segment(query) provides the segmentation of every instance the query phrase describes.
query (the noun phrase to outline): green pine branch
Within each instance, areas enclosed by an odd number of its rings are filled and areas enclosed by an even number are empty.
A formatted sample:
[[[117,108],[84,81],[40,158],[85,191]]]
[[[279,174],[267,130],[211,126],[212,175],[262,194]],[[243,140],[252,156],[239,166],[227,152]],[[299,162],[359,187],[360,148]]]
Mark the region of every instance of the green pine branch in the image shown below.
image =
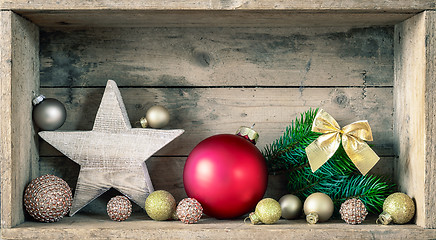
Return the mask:
[[[268,146],[262,152],[266,160],[268,168],[270,174],[276,174],[282,172],[289,174],[288,181],[288,188],[291,193],[297,195],[303,200],[312,193],[319,192],[325,193],[331,197],[335,204],[336,210],[346,199],[356,197],[360,198],[366,206],[369,212],[376,213],[381,211],[384,199],[393,191],[394,186],[375,176],[361,176],[341,145],[337,151],[326,163],[313,173],[308,162],[305,148],[317,138],[320,134],[311,131],[312,124],[317,113],[318,109],[313,110],[309,109],[287,127],[282,137],[281,137]]]
[[[306,154],[304,148],[317,138],[320,134],[311,131],[312,123],[319,109],[312,110],[310,109],[304,113],[287,127],[282,137],[276,140],[270,145],[263,150],[263,154],[266,160],[268,168],[270,173],[280,172],[302,164],[301,160]]]
[[[389,183],[384,179],[380,177],[376,176],[366,175],[367,176],[359,175],[352,175],[346,177],[342,182],[339,188],[335,192],[335,194],[331,196],[336,206],[340,206],[345,200],[352,198],[359,198],[365,205],[367,209],[370,213],[378,213],[382,212],[382,208],[384,201],[387,197],[389,195],[395,191],[395,185]]]

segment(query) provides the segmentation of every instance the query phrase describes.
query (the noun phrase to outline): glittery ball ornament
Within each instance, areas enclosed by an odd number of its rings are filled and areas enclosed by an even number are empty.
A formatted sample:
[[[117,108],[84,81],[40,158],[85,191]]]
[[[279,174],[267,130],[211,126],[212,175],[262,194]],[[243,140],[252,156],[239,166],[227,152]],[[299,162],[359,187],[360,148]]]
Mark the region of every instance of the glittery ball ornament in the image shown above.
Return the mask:
[[[203,211],[203,209],[201,205],[196,199],[192,198],[186,198],[182,200],[181,200],[178,205],[176,210],[178,219],[184,223],[189,224],[195,223],[199,221],[202,215]]]
[[[150,218],[154,220],[161,221],[171,219],[176,209],[176,202],[173,196],[168,192],[163,190],[159,190],[151,193],[147,198],[145,202],[145,209]]]
[[[111,198],[107,205],[107,213],[110,218],[115,221],[123,221],[129,218],[131,214],[132,210],[132,205],[130,201],[127,197],[123,196],[116,196],[112,198]]]
[[[383,212],[379,216],[376,223],[381,223],[386,225],[392,222],[398,224],[403,224],[407,223],[414,217],[415,211],[415,205],[412,199],[407,195],[401,192],[397,192],[390,195],[385,199],[383,206]]]
[[[353,198],[347,200],[341,205],[340,210],[341,217],[346,223],[351,224],[358,224],[362,223],[365,219],[368,213],[367,209],[363,203],[360,199]]]
[[[280,218],[282,214],[280,204],[275,200],[271,198],[265,198],[258,202],[257,206],[256,204],[255,212],[250,213],[249,216],[250,219],[252,224],[258,224],[262,223],[267,224],[273,224],[277,222]]]
[[[72,193],[70,188],[64,180],[56,176],[47,174],[32,180],[25,190],[24,199],[24,204],[27,211],[32,217],[41,222],[55,222],[61,219],[70,211],[72,204]]]

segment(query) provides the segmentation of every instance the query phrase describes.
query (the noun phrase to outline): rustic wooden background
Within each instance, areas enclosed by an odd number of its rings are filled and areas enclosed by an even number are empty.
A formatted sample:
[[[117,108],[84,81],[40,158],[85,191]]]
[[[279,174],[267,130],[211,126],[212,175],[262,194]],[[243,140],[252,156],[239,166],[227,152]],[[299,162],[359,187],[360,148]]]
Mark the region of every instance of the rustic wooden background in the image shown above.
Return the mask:
[[[310,28],[205,28],[191,27],[187,28],[124,28],[68,29],[43,28],[40,33],[41,93],[58,99],[66,105],[68,116],[62,130],[91,130],[107,79],[114,79],[120,88],[132,125],[153,105],[159,104],[168,108],[171,114],[171,120],[167,128],[181,128],[187,130],[184,134],[157,153],[147,164],[155,189],[167,189],[179,200],[186,196],[183,188],[182,173],[185,160],[192,148],[204,138],[219,133],[234,133],[239,126],[256,124],[255,128],[260,133],[259,150],[280,136],[285,128],[296,116],[310,108],[322,107],[336,118],[341,126],[357,120],[369,119],[374,135],[374,150],[383,158],[370,173],[393,177],[393,146],[393,27],[355,28],[338,27]],[[40,174],[51,173],[62,177],[74,188],[80,167],[44,142],[40,140]],[[277,199],[286,192],[286,176],[271,176],[267,195]],[[83,210],[90,212],[104,212],[107,199],[118,192],[112,191],[95,201]]]

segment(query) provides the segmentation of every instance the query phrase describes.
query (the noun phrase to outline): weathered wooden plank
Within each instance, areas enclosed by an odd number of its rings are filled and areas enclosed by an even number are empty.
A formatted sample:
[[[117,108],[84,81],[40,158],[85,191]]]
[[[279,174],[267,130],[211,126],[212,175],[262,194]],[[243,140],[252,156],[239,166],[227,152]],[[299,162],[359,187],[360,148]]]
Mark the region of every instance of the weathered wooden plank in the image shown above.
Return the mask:
[[[348,1],[322,0],[314,0],[306,1],[302,0],[294,1],[285,1],[263,0],[259,1],[223,0],[198,1],[196,0],[167,0],[161,1],[157,0],[145,1],[135,1],[121,0],[117,1],[105,0],[101,1],[87,0],[67,0],[63,1],[49,0],[35,0],[31,1],[23,0],[2,0],[0,5],[2,9],[22,10],[22,9],[33,10],[39,9],[48,10],[64,10],[105,9],[110,10],[114,9],[123,10],[135,10],[139,9],[144,10],[181,10],[185,9],[194,10],[276,10],[281,9],[285,10],[290,9],[298,11],[305,11],[312,10],[323,11],[342,10],[390,12],[395,11],[409,11],[418,12],[423,10],[436,8],[434,1],[430,0],[378,0],[364,1],[352,0]]]
[[[23,199],[23,192],[26,185],[38,172],[38,155],[32,119],[32,99],[39,86],[39,29],[33,24],[13,13],[8,11],[1,11],[1,18],[2,25],[1,32],[1,104],[1,165],[1,177],[2,197],[1,224],[2,228],[9,228],[24,222]]]
[[[406,193],[415,199],[416,205],[416,223],[421,226],[425,226],[425,203],[424,190],[425,150],[425,119],[424,121],[425,110],[425,14],[420,14],[400,24],[395,27],[395,68],[394,109],[394,144],[398,159],[396,167],[396,178],[399,184],[400,190]]]
[[[279,220],[276,224],[268,225],[252,225],[248,223],[244,224],[243,219],[225,220],[219,220],[212,218],[203,218],[196,224],[184,224],[179,221],[154,221],[149,219],[143,214],[133,214],[129,219],[123,222],[116,222],[103,215],[80,215],[70,218],[66,218],[55,224],[46,224],[34,222],[27,222],[16,228],[10,229],[2,229],[2,238],[7,239],[34,239],[35,237],[43,239],[93,239],[97,238],[108,239],[225,239],[342,239],[436,239],[436,230],[421,228],[415,225],[394,225],[384,226],[376,225],[374,217],[367,219],[363,224],[355,225],[347,225],[344,221],[339,219],[320,224],[312,225],[307,224],[304,219],[294,220]]]
[[[105,86],[108,78],[116,79],[119,86],[283,86],[362,86],[393,86],[393,27],[347,28],[316,28],[104,28],[80,30],[65,30],[59,31],[47,29],[41,33],[41,86]]]
[[[151,157],[146,163],[155,190],[164,190],[168,191],[175,197],[176,201],[179,201],[187,196],[184,189],[183,180],[183,169],[187,157]],[[40,174],[53,174],[65,180],[74,191],[76,187],[79,171],[79,165],[65,157],[40,157],[39,168]],[[278,200],[279,198],[287,193],[287,175],[269,175],[268,186],[265,197],[271,197]],[[79,213],[89,213],[106,215],[106,205],[110,198],[121,194],[114,190],[106,193],[99,197],[82,209]],[[373,169],[368,173],[374,175],[383,176],[393,181],[393,157],[382,157]],[[135,206],[134,210],[138,213],[142,211],[139,206]]]
[[[267,144],[271,143],[281,135],[286,127],[301,113],[311,108],[321,107],[333,115],[342,127],[354,121],[366,119],[370,122],[374,137],[375,151],[382,155],[391,154],[392,134],[392,88],[224,88],[120,88],[132,126],[145,114],[148,108],[156,104],[162,105],[169,109],[171,118],[167,129],[185,129],[184,134],[159,151],[156,155],[186,155],[202,140],[212,135],[222,133],[234,133],[239,126],[256,124],[255,128],[261,134],[257,146],[261,149]],[[62,130],[91,130],[104,88],[42,88],[40,92],[47,96],[57,98],[66,105],[68,116]],[[48,156],[59,155],[41,141],[40,152],[41,156]]]
[[[82,28],[97,27],[315,27],[347,27],[392,26],[414,15],[408,12],[402,13],[385,13],[337,12],[297,12],[290,10],[248,11],[161,11],[143,11],[139,10],[121,11],[112,10],[98,11],[87,10],[85,11],[50,11],[42,10],[36,11],[33,10],[29,11],[17,11],[40,27]]]
[[[1,77],[0,84],[0,105],[1,113],[0,117],[1,145],[0,143],[1,151],[1,201],[1,227],[11,227],[13,224],[12,202],[13,192],[11,183],[12,181],[12,163],[11,159],[12,149],[12,134],[10,125],[12,121],[11,102],[11,94],[12,50],[12,32],[11,17],[12,13],[9,11],[0,11],[0,32],[1,30],[0,39],[0,58],[1,56],[0,67]]]
[[[425,205],[425,217],[426,219],[425,228],[436,228],[436,180],[436,151],[435,146],[436,140],[435,135],[436,137],[436,11],[428,11],[425,13],[426,21],[426,31],[425,40],[426,62],[425,101],[426,99],[425,108],[425,149],[426,153],[425,158],[425,177],[424,181]]]
[[[429,228],[436,228],[435,189],[436,189],[434,136],[435,112],[435,60],[435,37],[436,21],[434,12],[427,12],[418,15],[396,26],[395,49],[395,77],[394,100],[395,105],[394,120],[395,151],[399,157],[396,168],[397,179],[401,190],[405,192],[414,198],[417,206],[416,223],[421,226]]]

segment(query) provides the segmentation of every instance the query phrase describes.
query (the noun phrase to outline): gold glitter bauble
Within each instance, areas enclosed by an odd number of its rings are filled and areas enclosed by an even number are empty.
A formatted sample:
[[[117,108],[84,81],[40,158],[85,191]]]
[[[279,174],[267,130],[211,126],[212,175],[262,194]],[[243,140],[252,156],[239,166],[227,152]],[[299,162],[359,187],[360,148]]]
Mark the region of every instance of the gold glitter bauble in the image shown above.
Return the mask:
[[[176,209],[176,202],[173,196],[168,192],[163,190],[159,190],[151,193],[147,198],[145,202],[145,209],[150,218],[154,220],[161,221],[171,219]]]
[[[296,196],[291,194],[289,194],[282,196],[279,200],[279,202],[281,206],[282,213],[282,217],[289,220],[297,218],[301,215],[302,211],[302,203],[300,199]]]
[[[251,220],[252,224],[257,224],[261,223],[268,224],[272,224],[276,222],[280,219],[282,213],[281,212],[281,207],[279,203],[275,200],[271,198],[265,198],[258,202],[257,206],[256,204],[255,212],[250,213],[249,217]]]
[[[148,125],[152,128],[162,128],[166,126],[169,123],[170,117],[169,113],[167,109],[161,106],[152,106],[146,113],[146,118]]]
[[[407,195],[401,192],[397,192],[392,194],[388,196],[384,202],[383,206],[383,210],[376,222],[380,222],[385,225],[386,225],[392,222],[398,224],[403,224],[407,223],[414,217],[415,211],[415,205],[412,199]]]
[[[306,219],[308,223],[313,224],[326,221],[332,216],[334,209],[334,207],[333,202],[329,196],[323,193],[317,192],[319,193],[314,193],[307,197],[307,198],[304,203],[304,212],[306,215]]]

